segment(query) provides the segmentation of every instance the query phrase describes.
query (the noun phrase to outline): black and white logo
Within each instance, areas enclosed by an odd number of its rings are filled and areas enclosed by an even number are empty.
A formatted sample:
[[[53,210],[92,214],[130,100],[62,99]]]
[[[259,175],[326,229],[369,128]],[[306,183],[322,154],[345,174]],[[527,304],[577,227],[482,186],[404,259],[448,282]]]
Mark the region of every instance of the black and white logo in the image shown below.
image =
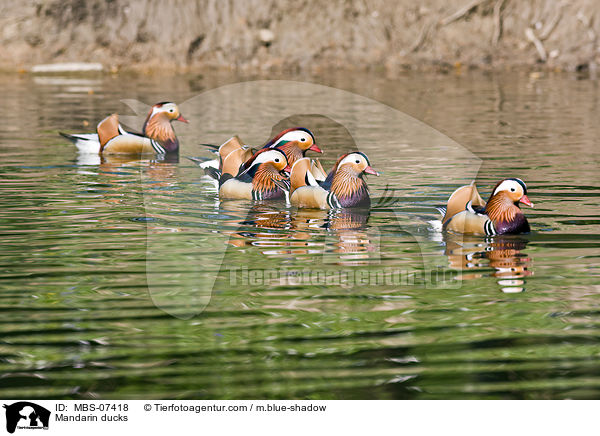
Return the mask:
[[[16,429],[48,429],[51,412],[43,407],[31,402],[22,401],[7,405],[2,406],[6,409],[6,428],[9,433],[14,433]]]

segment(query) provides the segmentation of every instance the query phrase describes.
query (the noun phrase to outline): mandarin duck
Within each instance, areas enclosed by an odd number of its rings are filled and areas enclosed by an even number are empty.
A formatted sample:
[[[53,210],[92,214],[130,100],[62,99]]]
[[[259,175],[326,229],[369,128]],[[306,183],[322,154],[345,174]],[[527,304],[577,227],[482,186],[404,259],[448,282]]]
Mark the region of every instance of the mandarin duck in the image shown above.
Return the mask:
[[[261,149],[278,149],[285,153],[289,165],[291,166],[299,159],[304,157],[305,153],[309,150],[322,153],[322,151],[315,143],[314,135],[308,129],[301,127],[285,129],[267,142]],[[201,158],[189,158],[204,169],[207,175],[218,180],[220,174],[215,173],[213,169],[222,170],[223,159],[232,151],[239,148],[246,150],[245,158],[250,159],[255,151],[243,143],[238,136],[234,136],[221,145],[217,146],[212,144],[200,144],[214,149],[213,151],[219,155],[219,159],[210,160]],[[317,173],[316,178],[320,180],[321,173]],[[320,165],[320,162],[314,165]]]
[[[307,208],[330,209],[360,207],[369,208],[371,203],[368,187],[363,178],[364,174],[380,175],[371,167],[367,156],[361,152],[351,152],[340,157],[324,181],[317,181],[311,171],[313,164],[309,158],[303,158],[296,161],[292,167],[290,178],[290,200],[291,204],[301,208]]]
[[[222,171],[219,178],[219,198],[226,199],[269,200],[286,198],[286,194],[289,189],[289,181],[285,172],[290,170],[285,154],[278,150],[265,149],[257,151],[249,160],[243,161],[247,151],[241,148],[233,151],[223,160]]]
[[[458,188],[450,197],[446,207],[438,209],[443,216],[442,221],[442,228],[450,231],[467,234],[486,235],[521,234],[530,232],[530,226],[525,216],[518,205],[522,203],[530,207],[534,206],[527,196],[527,188],[524,182],[517,178],[508,178],[497,183],[489,199],[486,204],[480,196],[474,183]]]
[[[164,102],[153,105],[145,120],[141,134],[126,132],[119,123],[118,114],[112,114],[100,122],[97,127],[97,133],[83,134],[68,134],[60,132],[62,136],[73,142],[82,153],[108,154],[146,154],[150,153],[159,154],[176,153],[179,149],[179,141],[171,124],[174,120],[189,123],[181,114],[177,105],[169,102]]]
[[[245,145],[237,135],[235,135],[219,146],[217,146],[210,144],[200,144],[214,148],[213,152],[219,155],[218,159],[210,159],[199,157],[188,157],[188,159],[196,163],[199,167],[203,169],[206,175],[218,182],[222,173],[224,160],[228,155],[234,151],[236,151],[242,155],[237,158],[241,160],[242,164],[251,159],[256,151]]]
[[[296,127],[284,130],[267,142],[263,147],[264,149],[269,148],[273,149],[274,148],[283,151],[286,155],[289,165],[293,166],[296,161],[305,157],[305,153],[310,150],[319,153],[324,153],[316,144],[316,141],[314,135],[309,129],[301,127]]]

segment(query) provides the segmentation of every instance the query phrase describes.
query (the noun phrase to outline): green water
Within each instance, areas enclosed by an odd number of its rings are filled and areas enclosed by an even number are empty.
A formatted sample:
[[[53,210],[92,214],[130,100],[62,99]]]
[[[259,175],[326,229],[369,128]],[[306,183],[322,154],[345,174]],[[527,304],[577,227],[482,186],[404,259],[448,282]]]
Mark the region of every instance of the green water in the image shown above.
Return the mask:
[[[302,95],[292,103],[269,91],[242,92],[214,113],[216,105],[183,103],[214,88],[255,78],[216,75],[168,77],[122,76],[64,77],[3,76],[0,81],[2,99],[0,133],[0,312],[0,398],[175,398],[198,399],[263,398],[365,399],[514,398],[600,398],[600,257],[598,81],[568,76],[487,75],[472,73],[463,75],[404,75],[397,77],[330,75],[294,79],[331,86],[376,100],[424,122],[429,126],[382,121],[376,105],[329,100],[334,113],[323,113],[318,94]],[[198,143],[224,141],[234,133],[257,145],[285,123],[301,123],[312,129],[325,152],[321,159],[326,168],[350,147],[367,151],[373,166],[384,171],[382,177],[368,179],[376,206],[369,215],[294,210],[282,203],[219,202],[214,190],[185,155],[210,156]],[[134,114],[119,101],[124,98],[150,103],[166,100],[179,102],[191,125],[175,124],[183,146],[180,161],[85,160],[57,132],[91,131],[97,122],[109,113]],[[435,208],[473,174],[485,198],[496,181],[508,176],[525,179],[535,208],[525,210],[533,230],[529,235],[496,239],[447,237],[435,232],[429,222],[438,218]],[[455,140],[463,148],[452,157],[435,131]],[[297,118],[287,119],[289,105],[298,104]],[[481,159],[478,169],[460,153]],[[274,116],[263,121],[257,114],[271,110]]]

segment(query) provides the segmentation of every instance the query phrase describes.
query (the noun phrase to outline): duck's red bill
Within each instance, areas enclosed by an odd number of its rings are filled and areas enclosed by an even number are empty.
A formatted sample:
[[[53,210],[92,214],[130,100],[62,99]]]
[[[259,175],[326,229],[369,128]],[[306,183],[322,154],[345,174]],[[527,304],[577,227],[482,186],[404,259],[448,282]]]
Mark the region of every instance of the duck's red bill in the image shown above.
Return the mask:
[[[526,195],[523,195],[519,201],[524,204],[530,207],[534,207],[534,205],[529,199]]]
[[[291,172],[291,168],[288,164],[283,170],[285,172],[289,173]]]
[[[181,115],[175,120],[180,121],[185,123],[189,123],[190,122]]]
[[[323,151],[315,144],[313,144],[312,146],[307,149],[318,153],[323,153]]]
[[[373,167],[367,166],[364,171],[365,173],[377,176],[379,176],[379,173],[372,168]]]

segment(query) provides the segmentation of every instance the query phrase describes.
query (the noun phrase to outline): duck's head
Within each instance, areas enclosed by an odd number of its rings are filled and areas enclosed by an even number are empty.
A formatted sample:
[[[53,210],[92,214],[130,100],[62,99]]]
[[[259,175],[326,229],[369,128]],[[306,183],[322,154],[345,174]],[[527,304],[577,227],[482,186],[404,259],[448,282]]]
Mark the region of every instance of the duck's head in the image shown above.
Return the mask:
[[[169,152],[177,151],[179,146],[179,142],[170,123],[175,120],[189,123],[181,114],[178,107],[175,103],[167,102],[154,104],[150,110],[143,126],[142,133],[146,136],[160,142],[163,147]]]
[[[261,165],[266,164],[273,167],[278,172],[289,172],[290,170],[286,156],[282,151],[275,149],[264,149],[257,152],[246,165],[247,165],[247,171],[252,172],[253,169],[258,169]]]
[[[498,182],[494,189],[491,198],[489,199],[502,197],[506,198],[516,205],[521,203],[534,208],[534,205],[527,196],[527,188],[525,183],[521,179],[515,178],[509,178]]]
[[[171,102],[161,102],[153,105],[148,114],[147,122],[155,117],[160,116],[164,117],[167,121],[174,121],[174,120],[183,122],[188,124],[188,120],[184,118],[176,104]]]
[[[356,151],[358,152],[352,152],[345,155],[340,158],[336,167],[336,171],[339,171],[341,169],[357,177],[362,177],[363,174],[369,174],[379,176],[379,173],[372,168],[368,158],[364,153]]]
[[[309,129],[301,127],[297,127],[284,130],[268,142],[265,148],[278,148],[287,149],[292,147],[296,147],[300,150],[302,154],[309,150],[321,153],[323,152],[316,144],[315,138],[313,134]]]

